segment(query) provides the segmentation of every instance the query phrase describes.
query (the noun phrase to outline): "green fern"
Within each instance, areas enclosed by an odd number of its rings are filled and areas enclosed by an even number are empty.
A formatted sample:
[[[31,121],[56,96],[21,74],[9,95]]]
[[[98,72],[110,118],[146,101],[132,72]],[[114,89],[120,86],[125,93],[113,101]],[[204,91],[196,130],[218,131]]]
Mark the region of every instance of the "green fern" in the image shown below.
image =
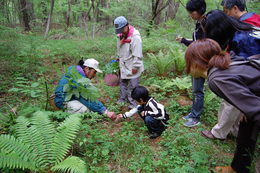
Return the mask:
[[[148,54],[149,58],[151,59],[151,63],[153,67],[152,69],[155,69],[157,71],[157,75],[162,76],[166,76],[168,72],[170,72],[174,66],[174,59],[170,56],[167,54],[165,54],[161,51],[160,50],[157,56],[153,55],[155,54],[149,53]]]
[[[47,171],[53,167],[53,170],[59,170],[74,172],[86,172],[83,161],[76,157],[69,157],[68,159],[64,160],[65,159],[81,125],[82,115],[80,114],[75,114],[71,115],[64,120],[57,128],[53,125],[49,118],[50,112],[37,111],[31,118],[27,118],[22,116],[18,117],[16,127],[16,133],[17,138],[10,135],[0,135],[0,168],[19,169],[27,169],[35,171]]]
[[[69,157],[62,162],[61,162],[58,164],[52,167],[51,170],[54,171],[66,172],[75,173],[85,173],[87,168],[86,167],[86,163],[82,161],[82,160],[77,157],[72,156],[70,157]]]

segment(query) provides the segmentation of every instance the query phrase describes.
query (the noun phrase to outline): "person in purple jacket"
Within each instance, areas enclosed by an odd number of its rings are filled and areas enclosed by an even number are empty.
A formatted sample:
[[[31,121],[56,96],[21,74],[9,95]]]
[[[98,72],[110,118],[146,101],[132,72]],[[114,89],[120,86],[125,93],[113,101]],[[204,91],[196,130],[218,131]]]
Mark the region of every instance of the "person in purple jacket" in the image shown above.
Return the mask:
[[[184,126],[189,127],[193,127],[200,124],[200,116],[203,110],[204,100],[204,85],[205,79],[200,77],[193,77],[192,80],[193,101],[191,112],[187,115],[182,118],[187,121],[184,124]],[[195,31],[194,31],[192,36],[192,40],[188,40],[185,38],[177,36],[176,41],[177,41],[184,44],[184,45],[188,46],[194,41],[205,38],[205,35],[201,26],[201,22],[205,19],[204,13],[206,12],[206,4],[204,0],[189,0],[186,5],[186,8],[191,18],[196,21]]]

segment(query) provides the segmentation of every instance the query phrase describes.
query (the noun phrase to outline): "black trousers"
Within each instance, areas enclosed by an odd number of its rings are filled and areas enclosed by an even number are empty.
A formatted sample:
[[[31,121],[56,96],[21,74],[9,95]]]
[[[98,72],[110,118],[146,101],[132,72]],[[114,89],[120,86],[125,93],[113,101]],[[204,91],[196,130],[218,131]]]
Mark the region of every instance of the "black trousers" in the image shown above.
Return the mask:
[[[255,122],[251,121],[246,121],[248,122],[243,121],[241,122],[240,123],[239,130],[237,140],[237,144],[235,153],[231,166],[236,172],[241,173],[250,173],[250,169],[249,168],[251,164],[253,157],[254,152],[257,140],[257,138],[259,134],[259,128],[255,128],[257,127]]]

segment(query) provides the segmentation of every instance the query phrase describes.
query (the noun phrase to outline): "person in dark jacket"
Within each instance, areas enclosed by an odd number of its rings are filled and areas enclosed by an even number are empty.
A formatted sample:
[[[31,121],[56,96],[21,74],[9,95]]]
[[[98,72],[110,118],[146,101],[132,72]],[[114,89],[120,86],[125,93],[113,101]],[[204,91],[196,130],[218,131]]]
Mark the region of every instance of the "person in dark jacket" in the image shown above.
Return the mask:
[[[206,130],[204,130],[201,132],[204,137],[211,139],[226,139],[227,135],[231,134],[236,137],[238,132],[239,122],[243,113],[242,113],[237,109],[226,101],[222,101],[221,104],[220,108],[218,112],[218,122],[210,131]],[[260,26],[260,16],[254,13],[249,12],[245,11],[246,7],[245,1],[237,0],[223,0],[221,4],[223,8],[224,13],[241,21],[252,25],[258,27]],[[252,46],[249,47],[250,44],[246,43],[247,46],[240,46],[240,42],[241,43],[245,42],[245,40],[248,40],[247,35],[244,34],[237,31],[233,39],[236,42],[233,46],[228,49],[230,50],[234,50],[237,52],[243,52],[239,55],[246,58],[252,55],[251,50],[253,50],[258,47],[256,47],[252,49]],[[251,40],[252,41],[251,37],[248,38]],[[249,52],[250,54],[247,53]]]
[[[203,110],[204,100],[204,85],[205,79],[203,78],[197,77],[193,77],[192,80],[193,98],[193,102],[191,112],[187,115],[182,118],[188,121],[184,122],[184,126],[189,127],[193,127],[200,124],[200,116]],[[205,19],[204,13],[206,12],[206,4],[204,0],[189,0],[186,5],[186,8],[191,18],[196,21],[195,30],[192,36],[192,40],[188,40],[185,38],[177,36],[176,41],[177,41],[184,44],[184,45],[189,46],[192,42],[206,37],[201,26],[201,22]]]
[[[149,92],[148,91],[145,87],[141,86],[136,86],[133,90],[131,94],[132,98],[139,104],[136,108],[131,109],[129,112],[125,112],[124,114],[120,114],[119,113],[118,118],[127,118],[132,116],[136,113],[139,113],[140,117],[144,120],[144,122],[148,129],[149,135],[150,138],[153,139],[159,137],[166,128],[167,121],[169,120],[169,116],[165,109],[163,105],[157,102],[156,100],[149,96]]]
[[[75,66],[70,66],[67,71],[62,77],[59,82],[58,85],[55,90],[55,97],[54,101],[56,106],[61,109],[65,109],[67,112],[74,113],[83,113],[89,111],[89,110],[100,114],[104,114],[111,118],[115,116],[115,112],[109,112],[107,109],[100,101],[87,99],[83,96],[88,94],[80,92],[79,91],[79,95],[75,94],[71,95],[71,96],[68,101],[65,101],[67,96],[68,97],[70,93],[65,90],[69,89],[78,88],[78,92],[81,86],[82,87],[79,83],[80,80],[84,80],[84,78],[86,78],[90,79],[90,80],[96,76],[96,72],[98,72],[102,73],[98,66],[100,64],[94,59],[88,59],[84,61],[82,60],[79,61],[79,65]],[[95,90],[95,87],[89,82],[86,86],[84,83],[84,87],[86,88],[88,87]]]
[[[214,93],[228,102],[244,113],[244,117],[240,123],[235,154],[232,162],[231,167],[222,167],[221,169],[229,170],[229,172],[235,171],[239,173],[248,173],[250,172],[249,168],[251,164],[253,155],[260,130],[260,58],[260,54],[249,57],[250,61],[242,57],[236,56],[233,52],[229,54],[223,51],[220,46],[216,41],[209,39],[197,41],[190,45],[186,51],[185,56],[187,72],[190,73],[192,68],[196,68],[197,71],[201,71],[203,76],[208,70],[208,84],[210,88]]]

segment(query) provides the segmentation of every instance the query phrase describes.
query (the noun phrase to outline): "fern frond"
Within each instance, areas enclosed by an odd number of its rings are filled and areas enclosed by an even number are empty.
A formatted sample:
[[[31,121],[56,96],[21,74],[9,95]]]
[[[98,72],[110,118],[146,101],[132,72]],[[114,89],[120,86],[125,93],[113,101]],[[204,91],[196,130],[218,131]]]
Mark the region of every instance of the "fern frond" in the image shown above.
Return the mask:
[[[7,154],[7,153],[0,152],[0,168],[4,168],[15,169],[15,168],[22,169],[28,169],[36,171],[37,169],[33,162],[26,160],[25,160],[15,153],[11,153]]]
[[[87,172],[86,163],[84,161],[77,157],[73,156],[69,157],[63,161],[52,167],[51,170],[54,171],[66,172],[75,173],[85,173]]]
[[[81,114],[73,114],[71,115],[65,119],[63,123],[61,123],[57,129],[58,131],[54,139],[54,142],[52,147],[53,155],[54,157],[55,155],[55,164],[63,160],[68,152],[70,148],[72,143],[76,136],[81,124]]]
[[[20,157],[20,160],[24,160],[26,162],[31,162],[32,165],[36,165],[35,158],[35,156],[33,152],[28,145],[23,143],[23,142],[19,140],[14,138],[13,136],[7,135],[1,135],[0,138],[0,143],[1,153],[5,153],[5,155],[14,155],[14,154]],[[0,163],[0,165],[4,165],[2,164],[4,163]],[[0,162],[4,161],[2,160],[0,160]],[[10,167],[13,165],[9,165]]]
[[[50,155],[50,151],[51,143],[50,139],[45,139],[44,136],[46,135],[43,135],[44,131],[48,131],[48,127],[45,122],[46,122],[46,118],[47,120],[49,116],[41,114],[43,115],[39,115],[39,117],[35,116],[31,119],[26,118],[22,116],[20,116],[17,120],[17,126],[16,124],[18,139],[20,140],[29,146],[31,150],[35,153],[35,157],[34,159],[37,163],[39,167],[44,167],[48,166],[48,162],[49,158],[48,155]],[[43,127],[36,126],[35,124],[40,124],[38,123],[43,122]],[[50,138],[54,135],[52,134],[51,133]],[[47,142],[49,145],[45,146]],[[45,127],[47,129],[42,129]]]

